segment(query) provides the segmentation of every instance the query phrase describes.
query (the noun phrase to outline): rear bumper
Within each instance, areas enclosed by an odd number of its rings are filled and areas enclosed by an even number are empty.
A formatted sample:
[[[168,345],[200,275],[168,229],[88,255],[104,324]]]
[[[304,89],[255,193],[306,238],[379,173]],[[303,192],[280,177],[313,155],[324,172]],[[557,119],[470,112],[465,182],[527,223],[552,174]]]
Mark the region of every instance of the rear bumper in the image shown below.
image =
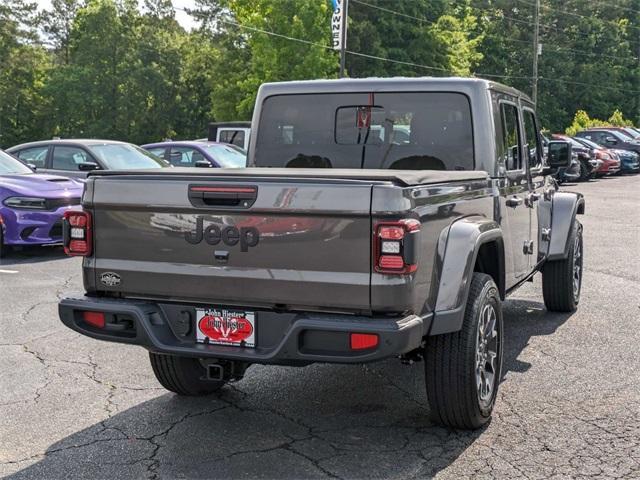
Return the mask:
[[[195,342],[195,306],[183,304],[162,304],[132,300],[108,299],[78,295],[62,299],[59,304],[60,319],[68,327],[87,336],[103,340],[142,346],[153,352],[203,358],[216,358],[263,364],[302,365],[312,363],[364,363],[400,355],[420,347],[423,339],[430,327],[431,316],[425,318],[414,315],[398,317],[370,317],[335,314],[307,313],[279,313],[268,311],[258,311],[256,322],[256,348],[233,347],[199,343]],[[364,350],[350,350],[349,333],[363,333],[378,334],[379,340],[377,346]],[[105,312],[107,320],[105,328],[98,328],[84,322],[82,311]]]
[[[5,208],[0,208],[0,215],[2,216],[4,225],[4,240],[7,245],[35,245],[58,244],[62,243],[62,216],[66,210],[81,208],[78,206],[72,206],[70,207],[62,207],[54,211],[45,211],[17,210]]]

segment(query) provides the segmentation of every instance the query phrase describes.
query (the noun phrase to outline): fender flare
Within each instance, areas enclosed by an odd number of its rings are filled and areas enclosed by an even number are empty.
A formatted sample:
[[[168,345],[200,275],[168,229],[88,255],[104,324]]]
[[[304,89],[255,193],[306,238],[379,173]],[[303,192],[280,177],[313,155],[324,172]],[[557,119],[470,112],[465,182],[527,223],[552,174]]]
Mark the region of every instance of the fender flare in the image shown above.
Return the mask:
[[[584,214],[585,208],[585,201],[583,195],[579,193],[567,192],[555,192],[552,198],[550,238],[547,260],[550,261],[567,259],[569,247],[568,241],[571,228],[578,214]]]
[[[429,335],[436,335],[458,331],[462,326],[466,305],[475,264],[481,246],[489,242],[497,242],[499,250],[499,267],[500,279],[498,287],[501,298],[504,298],[505,286],[505,263],[503,234],[499,224],[493,220],[479,216],[471,216],[462,218],[452,223],[448,230],[445,250],[438,284],[438,289],[434,312],[434,316]]]

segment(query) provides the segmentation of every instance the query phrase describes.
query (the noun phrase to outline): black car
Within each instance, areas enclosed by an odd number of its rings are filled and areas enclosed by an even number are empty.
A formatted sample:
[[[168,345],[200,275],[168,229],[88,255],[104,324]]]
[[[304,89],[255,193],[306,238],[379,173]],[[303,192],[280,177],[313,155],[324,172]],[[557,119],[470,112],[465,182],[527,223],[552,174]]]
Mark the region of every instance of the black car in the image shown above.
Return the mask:
[[[49,173],[74,178],[85,178],[88,172],[94,170],[120,170],[158,168],[170,166],[168,162],[153,155],[138,146],[123,142],[108,140],[82,139],[68,139],[66,140],[52,140],[32,142],[18,145],[5,150],[24,163],[36,168],[39,173]]]
[[[633,151],[640,154],[640,141],[634,139],[618,131],[604,128],[594,129],[584,130],[577,133],[575,136],[588,139],[607,148]]]

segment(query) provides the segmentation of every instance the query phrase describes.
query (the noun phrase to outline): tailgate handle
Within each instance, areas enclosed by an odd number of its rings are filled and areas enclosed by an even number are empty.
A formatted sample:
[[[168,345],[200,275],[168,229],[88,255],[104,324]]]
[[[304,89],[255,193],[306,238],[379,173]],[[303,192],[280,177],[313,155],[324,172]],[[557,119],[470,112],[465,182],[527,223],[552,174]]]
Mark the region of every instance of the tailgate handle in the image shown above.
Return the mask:
[[[257,186],[203,185],[190,185],[188,194],[190,202],[197,207],[203,207],[248,208],[252,206],[257,198]]]

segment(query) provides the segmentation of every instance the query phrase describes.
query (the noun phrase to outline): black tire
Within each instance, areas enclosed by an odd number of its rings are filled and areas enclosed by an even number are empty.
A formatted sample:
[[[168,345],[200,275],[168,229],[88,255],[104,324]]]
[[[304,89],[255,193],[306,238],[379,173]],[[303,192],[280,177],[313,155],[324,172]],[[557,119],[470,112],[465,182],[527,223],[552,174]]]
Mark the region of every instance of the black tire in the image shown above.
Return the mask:
[[[197,358],[183,357],[153,353],[149,352],[150,360],[152,368],[157,379],[162,386],[168,390],[180,395],[187,396],[200,396],[212,394],[221,388],[227,382],[207,380],[205,367],[200,362]]]
[[[590,174],[589,170],[582,160],[580,163],[580,174],[579,181],[588,181],[590,178]]]
[[[543,267],[542,285],[544,302],[547,310],[554,312],[572,312],[576,310],[580,298],[583,270],[583,249],[582,226],[576,219],[570,232],[568,241],[570,246],[567,259],[546,262]]]
[[[489,421],[495,401],[502,371],[503,343],[503,324],[501,303],[498,290],[492,278],[488,275],[474,272],[466,305],[463,323],[461,330],[453,333],[428,337],[425,348],[425,367],[426,389],[432,420],[444,426],[459,429],[477,429]],[[495,358],[489,365],[493,367],[491,388],[482,399],[477,376],[481,362],[476,355],[489,352],[488,345],[480,350],[480,326],[485,324],[481,319],[490,308],[494,311],[495,349]],[[487,358],[485,354],[483,369],[487,365]]]
[[[5,246],[3,233],[2,228],[2,226],[0,226],[0,258],[3,258],[7,256],[10,250],[10,246],[6,245]]]

